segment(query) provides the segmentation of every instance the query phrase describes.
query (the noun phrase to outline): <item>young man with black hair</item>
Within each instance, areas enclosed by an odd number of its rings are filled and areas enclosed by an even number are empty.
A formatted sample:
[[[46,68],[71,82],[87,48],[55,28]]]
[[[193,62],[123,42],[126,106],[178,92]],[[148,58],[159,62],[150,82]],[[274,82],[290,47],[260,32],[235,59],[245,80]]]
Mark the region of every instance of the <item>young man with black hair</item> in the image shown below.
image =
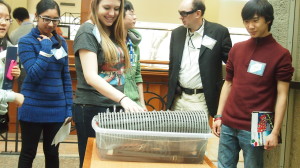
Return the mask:
[[[17,22],[20,26],[9,35],[12,44],[15,45],[16,45],[21,37],[29,33],[30,31],[34,26],[34,24],[30,21],[30,17],[28,12],[26,8],[21,7],[17,7],[19,8],[14,9],[13,13],[13,17]]]
[[[264,150],[270,150],[278,145],[278,137],[286,109],[289,86],[289,83],[293,75],[292,58],[288,50],[282,47],[272,36],[270,32],[274,18],[272,5],[266,0],[252,0],[247,2],[242,10],[242,16],[244,25],[251,36],[249,40],[235,44],[229,53],[229,57],[226,66],[226,80],[222,88],[217,114],[218,116],[213,125],[213,133],[220,138],[218,157],[218,168],[231,168],[236,167],[239,157],[240,150],[243,150],[244,162],[244,167],[249,168],[263,168],[263,154]],[[274,112],[275,116],[274,125],[272,132],[266,139],[266,146],[254,147],[250,144],[251,136],[251,113],[254,111],[269,111]]]
[[[147,110],[144,99],[143,86],[143,81],[141,73],[140,60],[140,52],[139,45],[142,39],[141,35],[138,31],[134,29],[135,27],[136,22],[137,18],[134,12],[134,8],[131,2],[127,0],[125,0],[124,3],[124,28],[127,33],[126,39],[126,43],[130,58],[130,63],[131,65],[127,72],[125,76],[125,80],[124,91],[125,95],[140,105],[146,110]]]

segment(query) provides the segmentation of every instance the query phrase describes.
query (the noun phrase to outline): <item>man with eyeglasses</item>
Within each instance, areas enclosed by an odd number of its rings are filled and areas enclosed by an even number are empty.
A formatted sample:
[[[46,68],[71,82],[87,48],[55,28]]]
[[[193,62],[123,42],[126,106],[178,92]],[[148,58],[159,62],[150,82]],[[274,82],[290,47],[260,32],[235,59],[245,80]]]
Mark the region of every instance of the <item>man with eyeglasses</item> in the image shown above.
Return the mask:
[[[211,117],[216,114],[220,92],[223,83],[222,72],[222,62],[226,63],[228,57],[228,53],[232,46],[228,29],[222,25],[210,22],[204,19],[203,16],[205,12],[205,3],[201,0],[183,0],[179,7],[179,12],[183,25],[172,31],[170,46],[169,82],[167,101],[167,109],[176,110],[205,110]]]

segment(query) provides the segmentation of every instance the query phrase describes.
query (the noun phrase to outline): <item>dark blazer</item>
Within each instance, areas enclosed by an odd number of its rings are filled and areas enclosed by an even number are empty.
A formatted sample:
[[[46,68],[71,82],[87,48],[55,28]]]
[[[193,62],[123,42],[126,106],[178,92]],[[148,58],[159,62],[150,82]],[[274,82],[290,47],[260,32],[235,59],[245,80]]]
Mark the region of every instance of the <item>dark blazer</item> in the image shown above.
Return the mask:
[[[228,29],[220,24],[209,22],[205,20],[203,37],[206,35],[211,38],[215,39],[217,41],[212,50],[202,45],[200,51],[199,62],[201,79],[203,84],[203,88],[207,106],[208,106],[209,115],[214,116],[217,111],[219,98],[221,89],[223,83],[222,72],[222,60],[225,64],[228,57],[228,53],[232,46],[232,45]],[[175,90],[178,85],[178,80],[181,62],[186,38],[186,34],[187,30],[185,27],[181,26],[172,31],[171,37],[170,48],[169,79],[168,86],[167,105],[167,109],[170,109],[173,103],[175,96]]]

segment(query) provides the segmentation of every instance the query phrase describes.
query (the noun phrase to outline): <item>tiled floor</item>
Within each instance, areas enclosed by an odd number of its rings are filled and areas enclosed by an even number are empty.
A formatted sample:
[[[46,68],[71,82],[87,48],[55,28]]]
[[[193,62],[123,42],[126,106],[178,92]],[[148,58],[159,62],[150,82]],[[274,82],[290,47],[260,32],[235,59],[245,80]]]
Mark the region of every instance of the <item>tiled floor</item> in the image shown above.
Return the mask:
[[[218,149],[219,139],[219,138],[213,135],[210,139],[209,137],[206,153],[206,156],[217,166]],[[240,161],[238,163],[237,168],[244,168],[244,162],[242,154],[242,152],[240,152],[240,157],[239,155]]]
[[[77,143],[76,144],[77,139],[76,135],[69,135],[69,136],[66,141],[72,143],[61,143],[60,148],[60,167],[65,168],[78,168],[79,166]],[[2,152],[5,151],[5,145],[3,141],[0,141],[0,153],[1,151],[0,158],[0,167],[9,168],[16,168],[17,166],[18,159],[19,153],[15,153],[16,145],[14,142],[8,142],[7,151],[9,152]],[[206,149],[206,154],[211,160],[216,166],[217,164],[217,159],[218,143],[219,139],[217,137],[213,136],[208,140],[207,151]],[[44,164],[44,158],[42,148],[42,143],[40,143],[38,149],[37,156],[33,164],[33,168],[41,168],[45,167]],[[241,160],[238,165],[238,168],[243,168],[243,159],[241,154],[240,156]],[[9,134],[9,139],[15,139],[15,134]],[[21,143],[18,144],[18,150],[16,151],[20,151],[21,146]]]

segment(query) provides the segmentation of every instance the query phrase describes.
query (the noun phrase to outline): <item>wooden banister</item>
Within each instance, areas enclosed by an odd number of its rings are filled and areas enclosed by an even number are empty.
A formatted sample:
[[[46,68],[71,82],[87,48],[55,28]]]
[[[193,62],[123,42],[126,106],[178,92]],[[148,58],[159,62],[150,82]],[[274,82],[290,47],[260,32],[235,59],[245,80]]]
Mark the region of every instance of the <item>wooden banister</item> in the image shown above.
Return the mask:
[[[168,65],[169,63],[169,61],[165,61],[155,60],[140,60],[140,63],[154,64],[159,64]]]

